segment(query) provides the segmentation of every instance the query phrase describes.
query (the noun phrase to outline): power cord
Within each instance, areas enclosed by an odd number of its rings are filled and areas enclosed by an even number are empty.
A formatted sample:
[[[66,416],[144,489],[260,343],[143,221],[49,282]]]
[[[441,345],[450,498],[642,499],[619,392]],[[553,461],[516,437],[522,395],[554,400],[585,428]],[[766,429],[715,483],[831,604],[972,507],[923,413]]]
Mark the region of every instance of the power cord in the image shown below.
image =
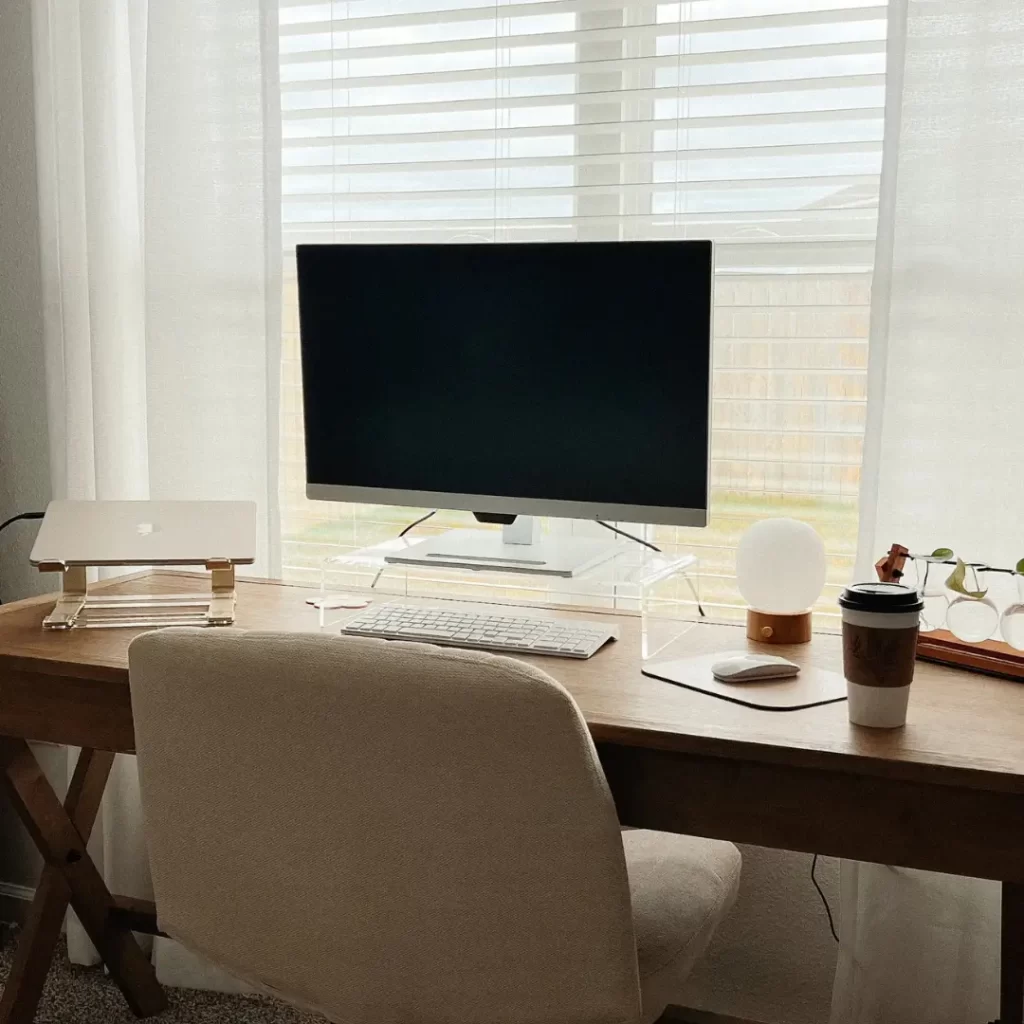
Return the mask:
[[[405,536],[414,528],[434,516],[440,510],[434,509],[405,526],[396,537],[401,538]],[[370,585],[370,589],[374,589],[385,570],[385,566],[379,569]]]
[[[44,512],[25,512],[12,517],[0,524],[0,532],[15,523],[20,521],[35,520],[41,520],[44,516]]]
[[[398,537],[400,538],[406,535],[417,526],[434,516],[438,511],[438,509],[434,509],[407,525],[399,532]]]
[[[811,870],[811,879],[824,907],[828,920],[829,926],[832,936],[837,944],[840,940],[835,927],[832,911],[826,896],[817,879],[816,872],[819,856],[819,854],[813,855]]]
[[[603,520],[597,519],[596,522],[601,526],[616,534],[643,546],[657,553],[662,553],[662,549],[650,542],[633,534],[623,530]],[[684,573],[684,577],[694,598],[700,617],[706,617],[706,613],[701,603],[692,579]]]
[[[19,521],[26,520],[39,520],[45,517],[43,512],[25,512],[12,517],[0,524],[0,532],[9,526]]]
[[[621,529],[605,521],[599,519],[595,521],[601,526],[620,536],[633,541],[645,547],[658,553],[661,553],[661,549],[653,543],[639,537]]]

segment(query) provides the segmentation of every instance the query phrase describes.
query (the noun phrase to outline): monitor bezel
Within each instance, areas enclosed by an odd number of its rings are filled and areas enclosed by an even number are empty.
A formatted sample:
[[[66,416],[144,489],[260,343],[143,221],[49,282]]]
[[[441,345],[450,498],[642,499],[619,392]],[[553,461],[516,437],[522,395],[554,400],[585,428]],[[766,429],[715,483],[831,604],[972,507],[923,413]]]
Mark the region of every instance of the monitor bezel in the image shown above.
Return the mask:
[[[708,525],[709,508],[680,508],[638,505],[584,502],[561,499],[532,498],[381,488],[358,486],[306,483],[306,497],[311,500],[376,504],[519,515],[550,516],[559,518],[699,527]]]
[[[708,422],[705,471],[704,506],[696,508],[595,502],[550,498],[535,498],[337,484],[306,483],[306,497],[310,500],[357,503],[517,515],[546,516],[569,519],[592,520],[671,526],[707,527],[710,515],[711,465],[714,353],[714,298],[716,274],[716,245],[712,239],[662,239],[663,244],[706,244],[709,249],[709,287],[707,408]],[[545,243],[553,246],[587,245],[591,243],[560,241]],[[324,242],[303,247],[324,247]],[[513,246],[517,242],[490,243]],[[630,245],[629,240],[617,244]],[[417,243],[397,243],[411,246]]]

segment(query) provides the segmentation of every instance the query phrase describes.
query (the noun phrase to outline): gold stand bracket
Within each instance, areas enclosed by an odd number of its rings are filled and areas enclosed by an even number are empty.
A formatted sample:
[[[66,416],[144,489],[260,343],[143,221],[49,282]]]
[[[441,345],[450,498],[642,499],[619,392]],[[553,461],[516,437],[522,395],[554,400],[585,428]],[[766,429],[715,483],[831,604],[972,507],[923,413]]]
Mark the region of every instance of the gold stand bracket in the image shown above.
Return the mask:
[[[235,587],[235,569],[233,564],[224,560],[209,560],[206,567],[211,571],[211,581],[212,593],[206,616],[208,625],[229,625],[234,622],[236,594]]]
[[[211,575],[211,589],[209,593],[173,594],[108,595],[101,593],[89,594],[87,580],[88,566],[51,562],[39,563],[38,567],[41,572],[60,572],[62,576],[62,590],[53,610],[43,621],[43,629],[64,630],[75,628],[105,628],[178,625],[217,626],[230,625],[234,622],[236,597],[234,564],[226,559],[208,559],[204,565]]]
[[[60,630],[69,629],[76,624],[87,600],[87,567],[78,565],[69,567],[62,563],[41,563],[38,568],[42,572],[53,572],[58,571],[62,573],[62,591],[53,611],[43,621],[44,628]]]

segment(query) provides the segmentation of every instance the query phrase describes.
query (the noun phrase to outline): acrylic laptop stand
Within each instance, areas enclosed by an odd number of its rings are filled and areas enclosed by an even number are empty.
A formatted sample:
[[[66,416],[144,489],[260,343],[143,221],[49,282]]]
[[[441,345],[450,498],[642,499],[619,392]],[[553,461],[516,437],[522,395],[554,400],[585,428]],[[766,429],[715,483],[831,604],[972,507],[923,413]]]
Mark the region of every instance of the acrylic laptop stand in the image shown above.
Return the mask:
[[[220,626],[235,622],[235,565],[254,563],[256,547],[256,508],[253,502],[123,502],[51,502],[31,555],[31,561],[40,571],[62,573],[62,590],[52,612],[43,621],[43,629],[100,628],[180,625]],[[210,573],[210,594],[147,593],[116,595],[88,591],[88,575],[91,567],[204,566]]]

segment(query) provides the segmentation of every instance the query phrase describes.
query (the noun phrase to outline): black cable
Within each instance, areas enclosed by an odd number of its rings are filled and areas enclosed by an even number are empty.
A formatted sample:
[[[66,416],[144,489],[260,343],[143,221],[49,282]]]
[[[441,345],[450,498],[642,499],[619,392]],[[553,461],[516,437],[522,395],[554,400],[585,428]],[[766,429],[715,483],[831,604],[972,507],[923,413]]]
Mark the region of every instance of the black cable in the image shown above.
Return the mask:
[[[439,509],[434,509],[404,527],[397,536],[401,538],[407,535],[414,528],[429,519],[437,513]],[[381,567],[377,572],[373,580],[370,585],[370,589],[374,589],[385,571],[385,567]]]
[[[840,942],[835,926],[832,912],[826,896],[817,879],[816,875],[816,871],[819,855],[815,854],[812,859],[811,874],[811,879],[824,907],[828,920],[829,927],[833,938],[838,943]]]
[[[644,546],[660,554],[662,550],[654,544],[619,528],[605,521],[599,519],[595,521],[603,527],[618,535]]]
[[[12,517],[0,524],[0,531],[1,531],[16,522],[24,520],[39,520],[44,517],[44,513],[40,512],[25,512]]]
[[[21,513],[10,518],[0,524],[0,532],[16,522],[30,520],[41,520],[44,516],[44,512],[28,512]]]
[[[399,538],[403,537],[417,526],[434,516],[438,510],[434,509],[419,518],[402,529],[398,535]]]

